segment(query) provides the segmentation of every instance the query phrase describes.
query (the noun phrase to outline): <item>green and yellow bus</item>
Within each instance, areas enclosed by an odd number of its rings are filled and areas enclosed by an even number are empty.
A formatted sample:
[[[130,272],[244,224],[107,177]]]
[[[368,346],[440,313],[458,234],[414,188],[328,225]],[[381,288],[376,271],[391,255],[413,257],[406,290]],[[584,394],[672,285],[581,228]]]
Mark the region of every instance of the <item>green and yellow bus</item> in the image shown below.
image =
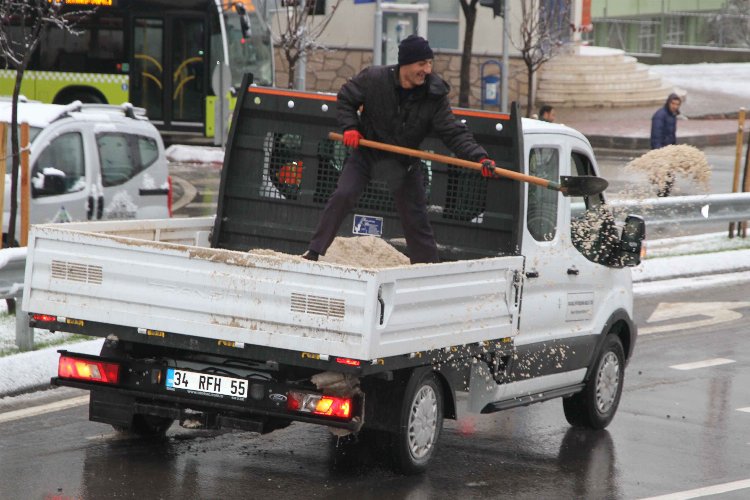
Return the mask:
[[[74,34],[52,27],[46,30],[24,76],[21,92],[26,98],[49,103],[67,103],[77,100],[87,103],[132,104],[146,109],[148,116],[161,130],[200,133],[208,137],[214,137],[216,100],[222,82],[226,93],[233,86],[238,89],[244,73],[251,72],[259,85],[274,85],[273,48],[270,31],[260,6],[252,0],[75,0],[63,8],[74,10],[94,8],[93,12],[81,19]],[[16,72],[10,65],[10,69],[0,70],[0,95],[11,95]],[[20,26],[10,26],[11,34],[13,29],[20,30]]]

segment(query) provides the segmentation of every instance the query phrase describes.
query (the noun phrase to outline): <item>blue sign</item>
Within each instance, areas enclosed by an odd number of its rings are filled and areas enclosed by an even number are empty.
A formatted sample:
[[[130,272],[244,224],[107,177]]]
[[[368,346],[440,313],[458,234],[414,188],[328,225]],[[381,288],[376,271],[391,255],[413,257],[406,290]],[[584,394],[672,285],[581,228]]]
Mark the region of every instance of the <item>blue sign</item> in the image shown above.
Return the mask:
[[[380,237],[382,236],[383,222],[383,218],[379,217],[359,215],[355,214],[353,224],[353,234],[358,235],[370,235]]]
[[[354,0],[354,4],[360,4],[371,3],[375,3],[376,0]]]

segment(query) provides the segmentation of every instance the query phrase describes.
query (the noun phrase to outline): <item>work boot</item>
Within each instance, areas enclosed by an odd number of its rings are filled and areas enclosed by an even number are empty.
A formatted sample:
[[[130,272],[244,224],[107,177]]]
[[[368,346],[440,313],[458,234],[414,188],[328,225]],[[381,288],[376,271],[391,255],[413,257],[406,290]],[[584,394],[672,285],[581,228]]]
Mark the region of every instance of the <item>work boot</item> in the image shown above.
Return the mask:
[[[302,256],[304,259],[312,261],[318,261],[319,255],[316,251],[312,250],[307,250]]]

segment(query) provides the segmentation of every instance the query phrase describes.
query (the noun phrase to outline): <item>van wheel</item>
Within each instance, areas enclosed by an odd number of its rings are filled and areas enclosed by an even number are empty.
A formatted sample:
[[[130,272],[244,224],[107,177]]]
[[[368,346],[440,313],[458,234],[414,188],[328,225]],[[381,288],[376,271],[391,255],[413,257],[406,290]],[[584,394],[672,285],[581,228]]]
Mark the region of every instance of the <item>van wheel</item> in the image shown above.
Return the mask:
[[[424,472],[435,453],[442,429],[443,421],[443,395],[440,385],[433,372],[427,372],[419,376],[413,376],[407,385],[401,405],[399,428],[394,437],[393,450],[395,466],[398,471],[405,474],[415,474]]]
[[[611,422],[618,408],[624,381],[624,351],[620,340],[615,334],[608,334],[595,362],[593,370],[582,391],[572,396],[563,399],[564,414],[568,422],[573,426],[597,429],[604,429]]]

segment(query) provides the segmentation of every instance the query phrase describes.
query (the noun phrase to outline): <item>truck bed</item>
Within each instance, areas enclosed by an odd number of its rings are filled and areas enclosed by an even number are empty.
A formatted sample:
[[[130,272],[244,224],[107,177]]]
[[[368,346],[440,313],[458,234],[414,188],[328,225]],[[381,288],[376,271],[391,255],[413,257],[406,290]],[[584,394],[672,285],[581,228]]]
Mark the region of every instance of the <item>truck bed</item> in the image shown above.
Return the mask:
[[[235,343],[236,348],[253,345],[361,360],[372,360],[514,336],[517,328],[518,298],[516,277],[523,267],[521,256],[507,256],[433,264],[376,269],[366,269],[306,261],[297,257],[269,255],[210,248],[207,241],[215,220],[208,218],[73,223],[34,226],[30,235],[23,304],[27,312],[136,328],[141,332],[155,331]]]

